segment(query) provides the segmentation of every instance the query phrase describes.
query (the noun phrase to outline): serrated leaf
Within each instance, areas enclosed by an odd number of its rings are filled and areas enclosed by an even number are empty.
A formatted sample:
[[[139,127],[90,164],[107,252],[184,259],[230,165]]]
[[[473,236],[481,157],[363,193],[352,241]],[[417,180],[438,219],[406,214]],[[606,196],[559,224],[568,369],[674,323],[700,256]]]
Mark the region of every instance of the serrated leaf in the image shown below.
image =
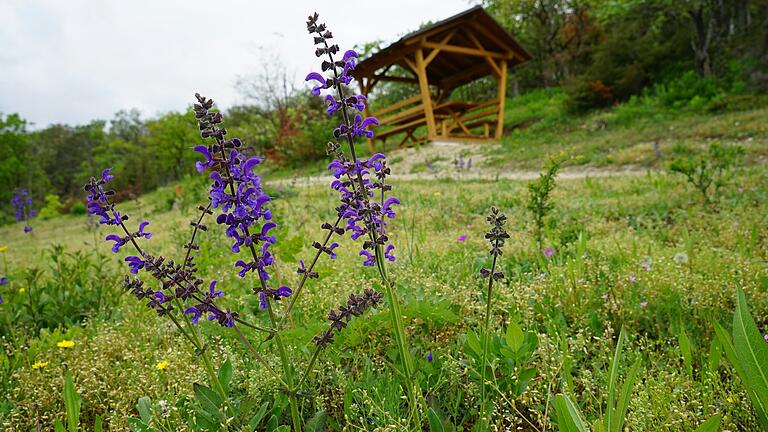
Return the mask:
[[[512,350],[516,352],[522,347],[524,340],[525,336],[522,329],[515,321],[511,321],[507,328],[505,336],[505,340],[507,344]]]
[[[715,415],[704,422],[695,429],[695,432],[719,432],[720,428],[721,417],[719,415]]]
[[[444,428],[441,420],[433,408],[430,407],[428,410],[428,418],[430,426],[430,432],[444,432]]]

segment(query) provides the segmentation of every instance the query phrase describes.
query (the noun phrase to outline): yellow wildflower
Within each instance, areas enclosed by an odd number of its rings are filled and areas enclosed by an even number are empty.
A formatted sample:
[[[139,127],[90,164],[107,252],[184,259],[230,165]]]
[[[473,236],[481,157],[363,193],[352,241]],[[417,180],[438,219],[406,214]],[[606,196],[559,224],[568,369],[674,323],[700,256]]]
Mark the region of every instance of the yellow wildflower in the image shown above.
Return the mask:
[[[437,191],[438,192],[434,192],[434,196],[438,197],[441,196],[441,192]]]
[[[64,340],[57,343],[57,346],[61,348],[70,348],[74,346],[75,344],[75,342],[70,340]]]
[[[25,288],[23,287],[22,287],[18,289],[18,292],[21,294],[25,292]]]
[[[38,369],[46,367],[49,363],[50,362],[45,362],[37,361],[39,362],[35,362],[32,366],[33,369]]]
[[[162,360],[156,364],[156,369],[161,370],[165,369],[169,364],[170,363],[166,360]]]
[[[8,246],[0,246],[0,253],[6,252],[8,248]]]

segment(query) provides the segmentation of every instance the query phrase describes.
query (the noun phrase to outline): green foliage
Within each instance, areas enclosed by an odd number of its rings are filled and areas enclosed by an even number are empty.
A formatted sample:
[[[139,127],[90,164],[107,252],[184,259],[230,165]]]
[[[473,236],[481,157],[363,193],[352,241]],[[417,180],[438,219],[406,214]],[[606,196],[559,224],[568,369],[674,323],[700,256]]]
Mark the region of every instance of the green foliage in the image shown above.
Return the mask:
[[[548,215],[555,206],[550,200],[550,195],[556,186],[555,179],[565,159],[558,157],[550,157],[545,164],[544,169],[540,174],[538,179],[529,183],[527,187],[529,192],[527,208],[531,215],[535,239],[539,250],[542,246],[542,242],[544,234],[549,225]]]
[[[717,198],[721,188],[725,185],[730,173],[731,167],[736,164],[744,153],[744,149],[739,145],[725,146],[714,142],[709,148],[708,153],[696,156],[680,157],[676,158],[669,167],[671,171],[684,175],[689,183],[695,187],[703,196],[705,203],[710,203],[713,198]],[[714,190],[710,192],[712,185]]]
[[[524,332],[516,321],[511,321],[503,336],[492,333],[486,336],[468,332],[464,346],[465,354],[472,360],[474,365],[470,371],[470,377],[478,383],[481,379],[483,348],[484,338],[489,336],[488,353],[486,361],[486,375],[484,379],[491,384],[491,388],[497,392],[514,397],[522,395],[536,374],[536,368],[532,366],[532,359],[538,345],[537,333],[533,331]]]
[[[53,194],[45,195],[45,204],[40,210],[38,214],[38,218],[42,220],[46,220],[54,217],[60,214],[60,211],[63,205],[60,200],[58,196]]]
[[[8,320],[0,320],[0,334],[11,334],[15,331],[35,335],[41,329],[54,329],[60,326],[71,326],[99,316],[107,318],[113,314],[118,303],[121,290],[116,279],[117,273],[109,266],[107,257],[91,252],[65,252],[61,245],[53,245],[45,253],[47,269],[31,266],[23,273],[18,274],[13,284],[14,292],[6,298]]]
[[[79,428],[80,418],[80,409],[82,401],[75,388],[72,378],[71,373],[67,372],[64,381],[64,388],[63,392],[65,405],[67,414],[67,427],[69,432],[77,432]]]
[[[754,320],[749,312],[744,292],[737,287],[736,309],[733,318],[733,342],[719,323],[714,323],[717,336],[725,351],[726,357],[736,371],[746,389],[760,423],[764,429],[768,429],[768,346],[760,333]]]

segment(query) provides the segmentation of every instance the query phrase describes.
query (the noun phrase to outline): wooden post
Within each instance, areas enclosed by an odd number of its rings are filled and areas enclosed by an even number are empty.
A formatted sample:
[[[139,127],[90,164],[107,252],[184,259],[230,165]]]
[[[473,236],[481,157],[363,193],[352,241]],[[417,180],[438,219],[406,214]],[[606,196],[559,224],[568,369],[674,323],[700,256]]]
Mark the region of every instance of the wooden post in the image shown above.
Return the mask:
[[[423,52],[421,48],[420,48],[415,51],[417,73],[424,110],[427,127],[427,139],[431,141],[435,139],[436,135],[436,126],[432,106],[431,96],[429,89]]]
[[[497,126],[495,132],[495,139],[499,140],[502,138],[503,130],[506,93],[507,75],[507,60],[501,60],[500,62],[501,74],[498,81],[498,113]]]

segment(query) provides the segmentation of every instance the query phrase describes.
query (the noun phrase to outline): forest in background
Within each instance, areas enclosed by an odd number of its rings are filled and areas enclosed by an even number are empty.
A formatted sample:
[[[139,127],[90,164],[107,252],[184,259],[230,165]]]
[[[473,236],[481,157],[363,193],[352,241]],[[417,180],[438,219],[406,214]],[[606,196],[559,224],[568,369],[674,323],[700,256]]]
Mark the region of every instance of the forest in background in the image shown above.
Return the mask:
[[[564,110],[573,116],[611,107],[638,96],[654,98],[670,109],[715,112],[751,108],[768,89],[768,0],[485,0],[482,5],[531,52],[533,60],[512,71],[508,97],[555,87],[566,94],[563,100]],[[141,194],[191,175],[196,154],[187,150],[200,142],[190,107],[144,119],[137,110],[122,110],[107,120],[95,120],[83,125],[54,124],[35,131],[17,114],[0,114],[0,224],[13,221],[12,197],[21,187],[30,191],[37,208],[46,207],[55,212],[85,212],[79,188],[91,174],[111,165],[120,183],[114,186],[128,196]],[[321,108],[322,101],[308,96],[302,87],[294,88],[284,68],[275,75],[282,79],[260,79],[259,73],[238,82],[238,88],[251,104],[230,107],[225,113],[230,132],[244,140],[254,153],[264,155],[277,166],[292,167],[325,157],[325,142],[332,127]],[[454,92],[464,98],[480,97],[491,90],[492,83],[480,79]],[[393,82],[379,88],[375,98],[398,98],[411,90]],[[373,42],[359,45],[361,52],[372,53],[382,44]]]

